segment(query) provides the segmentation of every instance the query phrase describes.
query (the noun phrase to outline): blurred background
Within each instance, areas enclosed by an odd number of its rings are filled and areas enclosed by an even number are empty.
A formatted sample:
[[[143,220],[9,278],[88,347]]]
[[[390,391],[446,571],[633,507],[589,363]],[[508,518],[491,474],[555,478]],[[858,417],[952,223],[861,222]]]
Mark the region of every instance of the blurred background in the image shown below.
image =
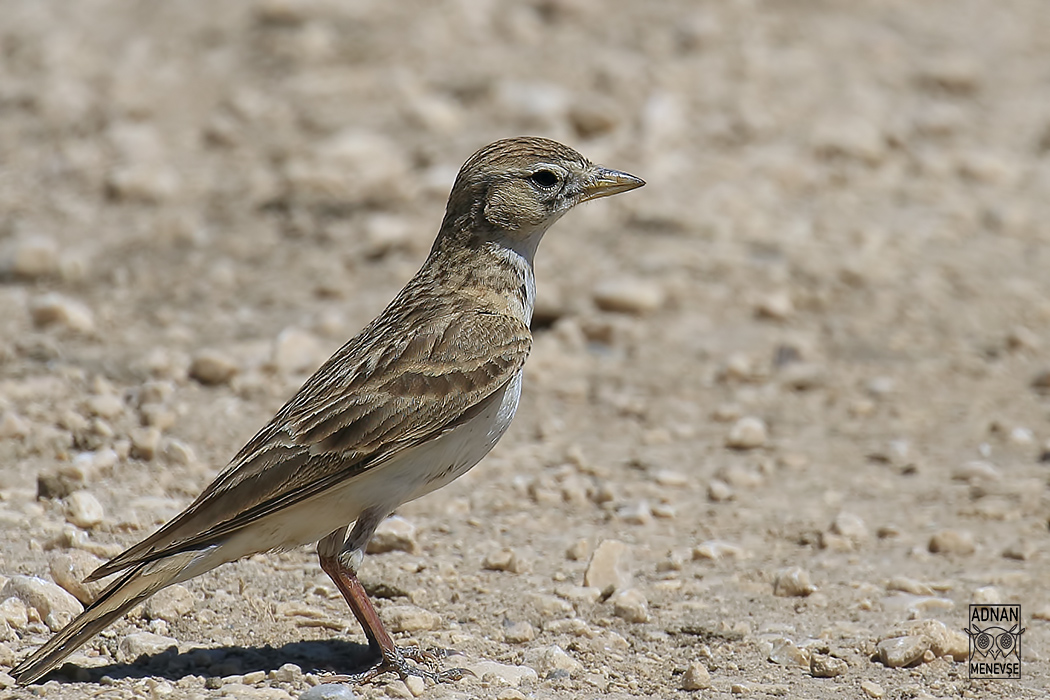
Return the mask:
[[[403,509],[402,539],[366,562],[382,611],[409,605],[437,616],[411,635],[500,666],[429,695],[529,696],[722,694],[1034,697],[1049,680],[1048,466],[1050,458],[1050,12],[1043,1],[737,0],[731,2],[262,0],[242,3],[6,0],[0,25],[0,576],[82,574],[180,511],[322,361],[382,309],[425,259],[459,164],[490,140],[527,133],[561,140],[595,161],[645,178],[645,189],[576,210],[547,235],[537,259],[536,341],[517,422],[488,460],[451,486]],[[304,672],[343,667],[332,639],[364,640],[307,551],[251,559],[187,584],[180,614],[140,611],[74,659],[152,691],[218,696],[202,677],[270,673],[291,659]],[[1023,681],[968,681],[965,660],[968,604],[1021,603],[1024,620]],[[24,602],[2,603],[0,664],[8,666],[49,635],[47,616]],[[119,643],[136,631],[176,640],[181,654],[150,666]],[[307,686],[301,675],[254,682],[294,696]],[[55,697],[87,697],[97,685],[56,686]],[[359,690],[367,697],[403,692],[397,683]]]

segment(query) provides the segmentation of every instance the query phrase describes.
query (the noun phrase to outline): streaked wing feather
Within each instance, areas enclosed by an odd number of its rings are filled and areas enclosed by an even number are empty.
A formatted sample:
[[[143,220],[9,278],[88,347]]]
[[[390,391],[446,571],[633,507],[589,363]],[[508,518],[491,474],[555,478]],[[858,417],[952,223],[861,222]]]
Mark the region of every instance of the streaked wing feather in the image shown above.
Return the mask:
[[[360,345],[358,336],[327,362],[238,454],[224,472],[186,510],[160,530],[99,568],[91,577],[98,578],[136,564],[212,544],[264,516],[314,496],[460,424],[519,372],[531,348],[531,334],[522,322],[506,315],[482,312],[458,313],[436,316],[417,326],[383,335],[390,340],[381,347]],[[352,359],[344,354],[357,341],[359,350]],[[375,324],[361,333],[368,334]]]

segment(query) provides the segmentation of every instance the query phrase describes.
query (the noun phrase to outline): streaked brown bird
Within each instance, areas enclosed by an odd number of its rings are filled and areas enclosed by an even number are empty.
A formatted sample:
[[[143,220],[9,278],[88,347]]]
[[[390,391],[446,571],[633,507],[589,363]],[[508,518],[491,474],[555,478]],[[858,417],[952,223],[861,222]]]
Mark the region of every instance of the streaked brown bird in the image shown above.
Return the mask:
[[[519,401],[523,366],[531,348],[530,323],[535,301],[534,254],[545,231],[575,204],[641,187],[644,181],[622,172],[595,166],[571,148],[547,139],[522,137],[498,141],[479,150],[462,166],[452,189],[439,233],[422,268],[377,318],[333,355],[272,418],[189,507],[155,533],[96,569],[88,581],[120,573],[85,611],[11,671],[20,684],[40,679],[92,636],[161,589],[248,555],[316,542],[321,566],[336,584],[362,627],[377,661],[366,671],[334,680],[363,681],[389,671],[441,681],[461,678],[462,669],[432,670],[435,656],[414,647],[397,648],[356,577],[368,542],[380,522],[402,504],[425,495],[465,473],[488,453],[510,425]]]

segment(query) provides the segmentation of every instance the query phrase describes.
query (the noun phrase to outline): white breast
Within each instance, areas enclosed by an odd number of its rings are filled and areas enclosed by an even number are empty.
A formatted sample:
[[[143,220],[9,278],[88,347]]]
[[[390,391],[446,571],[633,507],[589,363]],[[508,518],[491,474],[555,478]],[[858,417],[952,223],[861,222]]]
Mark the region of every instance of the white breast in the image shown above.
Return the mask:
[[[516,412],[521,392],[522,372],[520,372],[504,387],[486,410],[442,437],[414,450],[413,455],[418,457],[418,470],[426,475],[415,491],[404,502],[420,497],[449,483],[477,464],[492,448],[507,430]]]

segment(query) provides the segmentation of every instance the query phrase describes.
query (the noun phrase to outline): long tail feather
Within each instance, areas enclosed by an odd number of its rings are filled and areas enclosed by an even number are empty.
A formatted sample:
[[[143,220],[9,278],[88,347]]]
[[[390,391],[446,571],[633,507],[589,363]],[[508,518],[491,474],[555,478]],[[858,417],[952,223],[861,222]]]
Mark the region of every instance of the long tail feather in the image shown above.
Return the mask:
[[[133,607],[176,580],[186,563],[184,557],[173,557],[166,561],[143,564],[131,569],[107,587],[91,605],[46,643],[14,668],[11,672],[19,684],[28,684],[40,678],[55,668],[67,657],[94,635],[122,616]]]

